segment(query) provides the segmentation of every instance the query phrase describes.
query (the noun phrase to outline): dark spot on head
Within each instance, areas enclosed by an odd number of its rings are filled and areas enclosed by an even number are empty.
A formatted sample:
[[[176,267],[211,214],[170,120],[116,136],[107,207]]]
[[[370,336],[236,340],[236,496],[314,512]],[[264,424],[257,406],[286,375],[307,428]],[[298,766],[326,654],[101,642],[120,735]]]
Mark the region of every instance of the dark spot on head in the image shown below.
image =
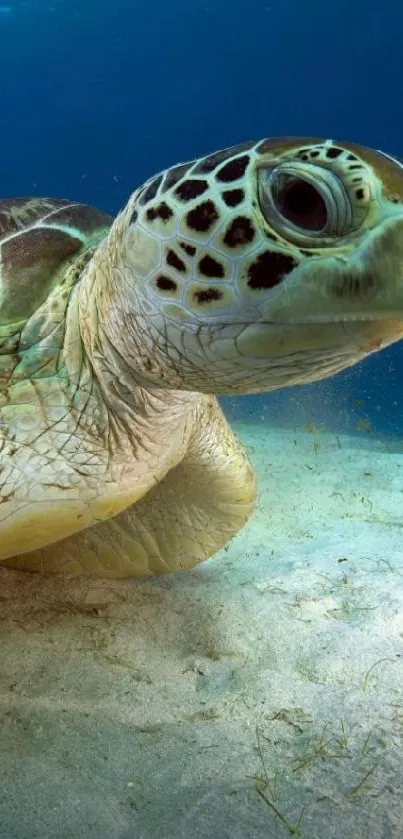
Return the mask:
[[[302,159],[308,160],[310,158],[311,154],[311,149],[309,148],[301,148],[303,149],[299,149],[298,154],[297,156]]]
[[[163,179],[163,175],[159,175],[153,179],[140,195],[138,202],[142,207],[151,200],[154,199],[158,191],[160,185]]]
[[[355,164],[349,165],[349,171],[359,170],[363,168],[361,164],[359,163]]]
[[[196,248],[195,246],[182,241],[181,243],[180,241],[180,247],[190,256],[194,256],[196,252]]]
[[[164,222],[168,221],[173,215],[173,212],[169,206],[165,202],[161,202],[158,206],[147,209],[146,214],[147,220],[152,221],[158,219]]]
[[[229,207],[234,207],[243,202],[245,195],[244,190],[240,188],[237,189],[227,190],[222,193],[222,197],[225,203]]]
[[[204,193],[208,188],[208,184],[205,180],[193,179],[189,179],[179,183],[175,190],[175,195],[184,201],[188,201],[198,197]]]
[[[244,175],[250,160],[249,155],[242,155],[226,163],[216,174],[215,178],[221,182],[231,182],[239,179]]]
[[[137,221],[138,215],[138,211],[135,209],[134,209],[131,215],[129,224],[133,224]]]
[[[339,157],[339,156],[343,154],[344,150],[338,147],[334,146],[327,148],[326,153],[326,157],[330,159],[335,159]]]
[[[248,267],[248,286],[253,289],[270,289],[281,283],[285,276],[298,264],[293,258],[282,253],[271,251],[260,254],[252,264]]]
[[[350,160],[356,161],[357,159],[356,155],[352,154],[354,153],[350,153],[347,155],[347,159]]]
[[[174,268],[180,272],[186,272],[186,265],[174,251],[170,249],[167,254],[166,259],[167,264]]]
[[[165,193],[169,189],[176,185],[181,178],[186,174],[191,167],[193,165],[194,161],[186,163],[170,168],[165,176],[165,180],[161,189],[161,194]]]
[[[258,154],[265,154],[270,152],[275,153],[286,151],[288,148],[292,150],[296,143],[295,137],[281,137],[279,143],[279,138],[275,137],[267,138],[260,142],[255,149]],[[304,138],[304,142],[308,144],[318,144],[318,138],[310,137]],[[302,149],[302,151],[306,151],[306,149]]]
[[[365,196],[365,192],[363,188],[361,187],[356,190],[356,198],[359,200],[363,200]]]
[[[202,304],[209,303],[214,301],[219,300],[223,297],[223,292],[218,289],[214,288],[210,288],[198,291],[194,293],[194,297],[197,301],[197,302]]]
[[[207,254],[200,261],[198,266],[201,274],[204,276],[211,278],[220,278],[224,277],[224,270],[223,265],[211,256]]]
[[[193,174],[207,174],[211,172],[224,162],[235,155],[248,150],[254,146],[254,142],[248,142],[243,144],[225,149],[212,154],[203,158],[198,162],[193,170]]]
[[[159,289],[163,291],[177,291],[177,284],[171,279],[161,274],[156,280],[156,284]]]
[[[320,150],[316,149],[317,150],[312,150],[310,153],[310,157],[313,158],[317,158],[320,154]]]
[[[213,201],[210,200],[203,202],[197,206],[188,213],[186,218],[188,227],[193,230],[199,232],[208,232],[219,217],[216,207]]]
[[[255,236],[255,230],[250,219],[246,217],[240,216],[234,219],[228,228],[223,238],[224,244],[230,248],[235,248],[246,244],[252,242]]]

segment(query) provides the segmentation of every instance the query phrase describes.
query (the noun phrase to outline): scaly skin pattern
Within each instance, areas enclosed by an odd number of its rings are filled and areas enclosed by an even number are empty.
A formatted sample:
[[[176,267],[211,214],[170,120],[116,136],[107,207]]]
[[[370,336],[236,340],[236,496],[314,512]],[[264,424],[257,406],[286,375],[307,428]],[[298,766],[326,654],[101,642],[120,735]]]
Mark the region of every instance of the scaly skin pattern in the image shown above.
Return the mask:
[[[247,521],[255,504],[255,478],[246,455],[230,429],[213,394],[261,392],[327,377],[400,338],[403,331],[403,174],[400,162],[380,153],[328,140],[282,138],[244,144],[165,171],[135,191],[115,221],[98,211],[65,201],[17,199],[0,204],[0,561],[22,569],[113,577],[159,573],[193,566],[223,547]]]
[[[170,391],[161,394],[138,387],[127,401],[130,384],[124,382],[124,371],[120,371],[108,403],[83,348],[79,333],[77,310],[67,326],[64,311],[59,322],[46,322],[50,308],[47,301],[44,307],[42,324],[28,322],[26,329],[40,331],[42,338],[35,345],[34,360],[32,365],[29,351],[20,353],[25,341],[25,329],[19,337],[20,360],[1,395],[1,449],[0,520],[1,524],[0,557],[40,546],[114,515],[136,501],[165,475],[183,456],[189,438],[191,409],[202,398],[197,394],[184,397],[183,405],[173,398]],[[13,356],[5,356],[11,365]]]

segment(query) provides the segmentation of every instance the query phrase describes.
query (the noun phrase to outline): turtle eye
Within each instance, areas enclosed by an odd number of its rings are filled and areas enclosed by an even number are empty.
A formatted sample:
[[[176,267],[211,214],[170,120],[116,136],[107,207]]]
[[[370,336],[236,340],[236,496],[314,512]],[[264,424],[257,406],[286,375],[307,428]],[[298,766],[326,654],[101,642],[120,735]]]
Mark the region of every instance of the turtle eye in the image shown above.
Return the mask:
[[[261,208],[268,223],[288,238],[297,241],[331,240],[347,234],[353,229],[354,224],[352,207],[347,189],[336,173],[327,168],[312,164],[298,162],[282,163],[272,168],[261,168],[258,174],[259,195]]]
[[[287,174],[274,172],[271,181],[271,191],[274,204],[282,217],[302,230],[319,232],[326,228],[328,217],[327,207],[324,199],[318,190],[313,185],[301,178]]]

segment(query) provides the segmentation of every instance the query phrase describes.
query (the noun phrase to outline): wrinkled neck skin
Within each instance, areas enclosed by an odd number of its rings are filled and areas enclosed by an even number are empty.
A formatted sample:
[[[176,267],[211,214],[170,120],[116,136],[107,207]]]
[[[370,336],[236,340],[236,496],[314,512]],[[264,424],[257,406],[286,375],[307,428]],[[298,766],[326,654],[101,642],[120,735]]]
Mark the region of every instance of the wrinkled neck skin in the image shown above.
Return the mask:
[[[103,400],[113,418],[120,448],[126,437],[134,446],[136,441],[149,439],[152,450],[154,440],[166,439],[180,431],[185,446],[188,435],[186,430],[188,418],[202,398],[198,393],[176,391],[168,381],[168,388],[154,384],[147,378],[147,365],[154,362],[150,336],[145,333],[142,341],[141,326],[134,322],[136,316],[130,304],[132,293],[117,257],[119,250],[120,225],[115,223],[111,235],[101,242],[71,296],[67,317],[64,347],[64,360],[68,368],[70,381],[76,381],[82,365],[81,354],[90,366]]]

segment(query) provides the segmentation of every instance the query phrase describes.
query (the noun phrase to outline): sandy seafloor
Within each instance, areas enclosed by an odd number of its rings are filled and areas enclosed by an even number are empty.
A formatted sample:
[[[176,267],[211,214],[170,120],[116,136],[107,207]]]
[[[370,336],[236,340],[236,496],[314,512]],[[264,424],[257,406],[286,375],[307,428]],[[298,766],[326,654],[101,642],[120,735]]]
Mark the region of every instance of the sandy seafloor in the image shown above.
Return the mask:
[[[259,474],[260,506],[247,528],[227,549],[194,571],[137,582],[65,582],[2,570],[0,574],[0,690],[1,712],[0,759],[0,839],[105,839],[260,838],[298,836],[308,839],[403,837],[403,444],[366,437],[273,430],[259,425],[236,425],[236,430],[249,448]]]

